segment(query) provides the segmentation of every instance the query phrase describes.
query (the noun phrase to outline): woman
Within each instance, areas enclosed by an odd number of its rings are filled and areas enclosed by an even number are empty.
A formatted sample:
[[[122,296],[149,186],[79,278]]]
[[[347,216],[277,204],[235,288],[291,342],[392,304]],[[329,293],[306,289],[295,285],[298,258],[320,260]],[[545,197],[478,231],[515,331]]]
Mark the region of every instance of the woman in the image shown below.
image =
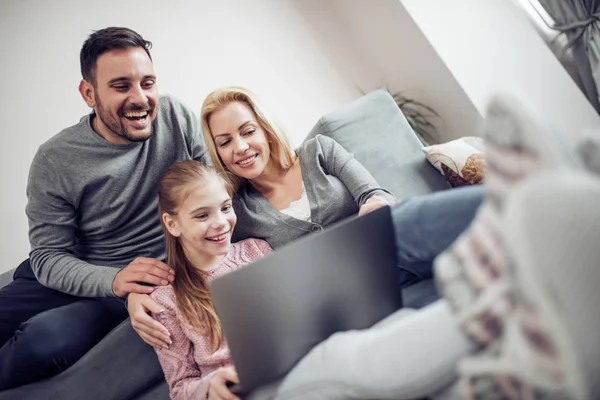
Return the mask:
[[[282,133],[268,117],[253,94],[245,88],[233,87],[215,91],[206,98],[202,108],[201,119],[205,142],[215,167],[231,176],[236,189],[234,203],[240,222],[234,239],[253,237],[263,238],[275,248],[355,214],[362,214],[395,202],[393,195],[381,187],[366,169],[333,139],[321,135],[309,140],[293,151]],[[399,263],[404,269],[404,280],[418,280],[431,276],[431,261],[467,226],[482,198],[483,187],[471,187],[406,200],[394,206],[392,212],[396,231]]]

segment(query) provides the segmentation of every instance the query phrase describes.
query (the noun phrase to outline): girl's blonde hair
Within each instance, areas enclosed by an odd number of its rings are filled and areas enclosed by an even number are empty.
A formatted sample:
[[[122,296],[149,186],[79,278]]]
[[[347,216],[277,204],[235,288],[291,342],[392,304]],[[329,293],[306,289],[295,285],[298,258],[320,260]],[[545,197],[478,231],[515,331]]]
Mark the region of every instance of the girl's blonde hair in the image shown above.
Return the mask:
[[[183,203],[193,190],[206,185],[209,180],[213,179],[222,183],[230,196],[233,191],[230,183],[223,175],[214,169],[194,160],[177,161],[169,167],[160,180],[158,190],[159,213],[165,236],[166,260],[168,265],[176,271],[176,277],[173,286],[176,297],[177,306],[186,322],[198,332],[208,337],[211,345],[216,352],[223,342],[223,334],[220,322],[214,309],[207,280],[203,273],[194,267],[189,261],[178,238],[172,235],[167,228],[163,219],[164,212],[175,217]]]
[[[231,182],[235,191],[244,179],[234,175],[228,171],[218,154],[214,139],[211,133],[209,123],[212,114],[224,108],[232,102],[238,102],[247,104],[256,116],[257,121],[265,132],[270,143],[271,158],[275,161],[278,166],[285,170],[289,169],[294,163],[296,159],[296,155],[282,131],[278,128],[274,121],[260,104],[255,95],[250,91],[242,87],[225,87],[217,90],[209,94],[203,104],[201,111],[201,122],[204,139],[214,166],[220,172],[224,172]]]

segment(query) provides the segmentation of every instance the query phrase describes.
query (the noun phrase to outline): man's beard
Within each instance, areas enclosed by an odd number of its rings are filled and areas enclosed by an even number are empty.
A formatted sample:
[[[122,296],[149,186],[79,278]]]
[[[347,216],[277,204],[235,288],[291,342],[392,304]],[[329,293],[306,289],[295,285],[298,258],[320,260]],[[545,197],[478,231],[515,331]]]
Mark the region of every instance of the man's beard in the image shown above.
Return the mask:
[[[153,132],[152,122],[157,108],[149,102],[143,106],[137,106],[133,105],[126,108],[121,107],[117,112],[116,116],[112,115],[111,112],[105,109],[102,103],[97,95],[95,95],[95,100],[97,107],[97,116],[108,129],[115,134],[122,137],[131,142],[143,142],[150,138]],[[143,136],[136,135],[137,131],[132,132],[128,130],[119,117],[125,118],[124,114],[130,111],[147,111],[148,113],[147,117],[150,128],[148,133]]]

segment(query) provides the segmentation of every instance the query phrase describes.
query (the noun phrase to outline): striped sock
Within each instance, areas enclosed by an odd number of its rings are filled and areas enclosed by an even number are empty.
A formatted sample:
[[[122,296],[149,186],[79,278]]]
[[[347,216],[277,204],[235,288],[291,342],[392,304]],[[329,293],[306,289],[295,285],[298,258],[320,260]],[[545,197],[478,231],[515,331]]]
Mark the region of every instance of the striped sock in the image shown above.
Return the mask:
[[[508,191],[524,178],[541,169],[553,168],[563,166],[571,166],[580,167],[582,163],[580,156],[576,151],[574,142],[569,137],[559,135],[551,128],[542,126],[527,114],[519,103],[507,96],[493,98],[488,107],[483,132],[483,136],[485,140],[486,182],[491,199],[497,206],[501,207],[503,198]]]
[[[506,301],[498,301],[497,296],[505,289],[506,257],[498,227],[504,198],[516,184],[539,170],[566,165],[576,165],[578,161],[572,146],[549,130],[541,127],[523,111],[523,107],[509,97],[503,96],[493,98],[488,107],[483,132],[485,143],[486,170],[485,183],[488,189],[487,197],[470,226],[447,251],[438,256],[435,262],[436,278],[443,293],[453,301],[459,318],[464,324],[464,328],[478,343],[487,344],[496,337],[501,329],[497,322],[510,306]],[[473,318],[478,312],[486,312],[479,318]]]
[[[484,357],[493,357],[498,354],[501,340],[505,328],[504,324],[512,310],[514,302],[511,295],[512,273],[503,242],[500,226],[505,198],[517,184],[539,171],[566,165],[579,166],[579,160],[574,151],[574,147],[567,140],[556,135],[551,130],[540,127],[511,97],[502,96],[493,98],[488,107],[483,132],[485,142],[486,171],[485,182],[488,189],[487,197],[470,226],[454,243],[450,248],[436,258],[434,265],[436,280],[441,292],[453,306],[459,324],[473,341],[478,344]],[[477,392],[477,388],[468,388]]]

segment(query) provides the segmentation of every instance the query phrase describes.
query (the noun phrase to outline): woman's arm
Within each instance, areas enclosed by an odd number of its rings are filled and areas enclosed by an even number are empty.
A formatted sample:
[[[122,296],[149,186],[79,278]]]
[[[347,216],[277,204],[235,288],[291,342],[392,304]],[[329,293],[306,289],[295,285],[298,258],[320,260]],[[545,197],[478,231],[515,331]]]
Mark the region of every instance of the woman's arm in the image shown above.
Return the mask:
[[[323,155],[327,170],[330,174],[337,177],[343,183],[354,198],[362,215],[366,212],[371,211],[384,205],[395,203],[395,197],[389,190],[382,188],[368,170],[350,153],[337,142],[333,139],[326,136],[319,135],[314,139],[318,140]]]

